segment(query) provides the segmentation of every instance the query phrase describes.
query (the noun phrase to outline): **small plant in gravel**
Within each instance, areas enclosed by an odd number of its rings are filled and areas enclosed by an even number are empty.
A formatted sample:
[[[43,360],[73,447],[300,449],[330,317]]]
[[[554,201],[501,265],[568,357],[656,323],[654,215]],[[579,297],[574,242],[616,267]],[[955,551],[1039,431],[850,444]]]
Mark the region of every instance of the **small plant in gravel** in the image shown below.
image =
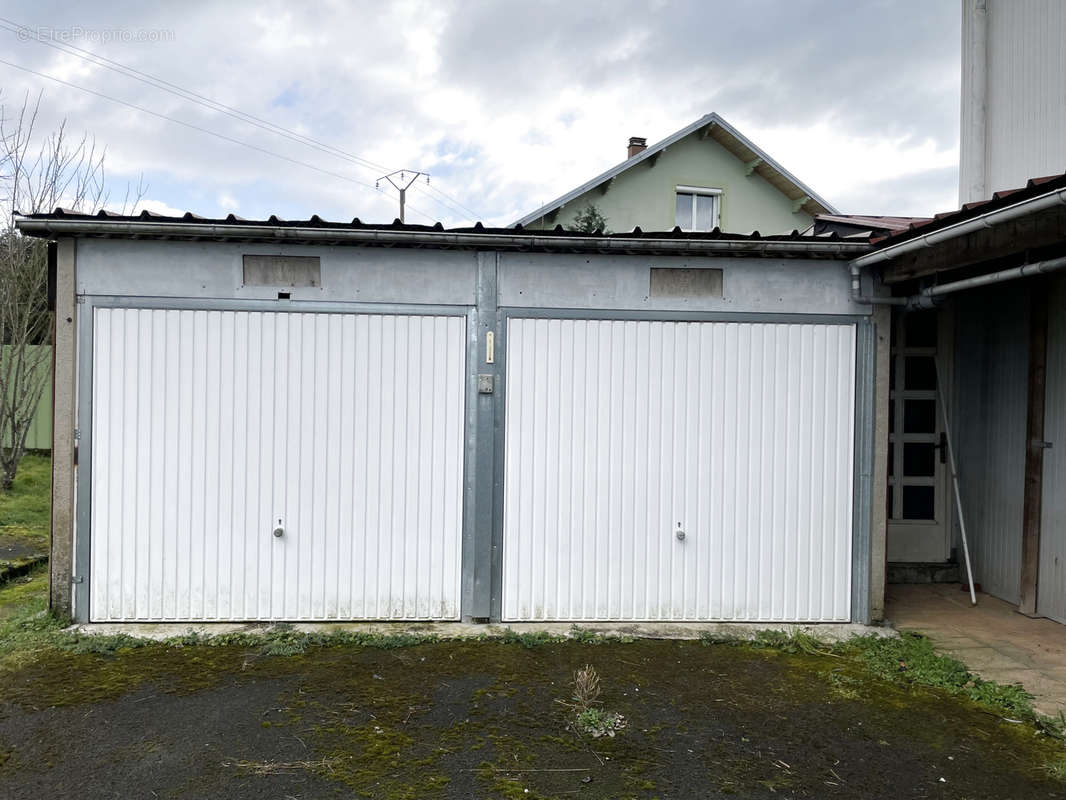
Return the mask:
[[[573,684],[574,690],[569,701],[558,701],[572,710],[574,715],[573,724],[578,731],[594,738],[605,736],[614,737],[617,732],[625,728],[626,720],[621,714],[601,708],[599,699],[601,692],[599,675],[592,665],[587,665],[576,671]]]
[[[624,717],[616,712],[607,711],[596,706],[585,710],[577,715],[576,724],[579,731],[594,738],[599,738],[603,736],[614,737],[620,731],[626,727],[626,721]]]

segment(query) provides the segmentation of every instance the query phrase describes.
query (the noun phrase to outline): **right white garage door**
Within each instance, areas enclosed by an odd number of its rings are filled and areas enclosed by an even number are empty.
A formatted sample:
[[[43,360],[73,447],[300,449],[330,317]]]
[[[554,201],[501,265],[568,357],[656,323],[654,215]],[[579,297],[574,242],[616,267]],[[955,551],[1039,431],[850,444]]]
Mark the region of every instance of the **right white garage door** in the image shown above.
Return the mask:
[[[854,325],[639,321],[513,318],[507,327],[503,610],[504,620],[718,620],[847,621],[850,615],[855,335]]]

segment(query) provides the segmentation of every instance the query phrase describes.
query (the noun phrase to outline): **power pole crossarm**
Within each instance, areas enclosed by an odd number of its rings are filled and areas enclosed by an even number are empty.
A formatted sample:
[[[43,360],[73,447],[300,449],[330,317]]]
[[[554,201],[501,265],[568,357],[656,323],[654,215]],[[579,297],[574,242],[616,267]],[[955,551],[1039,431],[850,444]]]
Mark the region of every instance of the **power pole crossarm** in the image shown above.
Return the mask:
[[[425,177],[427,185],[429,182],[430,175],[419,171],[405,170],[398,170],[380,177],[377,181],[376,187],[380,189],[380,180],[386,180],[399,192],[399,219],[401,223],[405,223],[405,213],[406,191],[419,177]]]

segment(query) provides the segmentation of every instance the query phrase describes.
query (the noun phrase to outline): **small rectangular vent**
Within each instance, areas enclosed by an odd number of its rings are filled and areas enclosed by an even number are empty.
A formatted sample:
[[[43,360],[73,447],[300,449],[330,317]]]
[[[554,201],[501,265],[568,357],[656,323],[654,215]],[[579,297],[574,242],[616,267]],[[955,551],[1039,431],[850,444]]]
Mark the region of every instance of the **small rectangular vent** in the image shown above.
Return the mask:
[[[649,296],[653,298],[721,298],[723,294],[723,271],[718,269],[674,268],[651,268]]]
[[[320,258],[316,256],[260,255],[244,254],[243,259],[243,281],[245,286],[306,287],[316,287],[321,286]]]

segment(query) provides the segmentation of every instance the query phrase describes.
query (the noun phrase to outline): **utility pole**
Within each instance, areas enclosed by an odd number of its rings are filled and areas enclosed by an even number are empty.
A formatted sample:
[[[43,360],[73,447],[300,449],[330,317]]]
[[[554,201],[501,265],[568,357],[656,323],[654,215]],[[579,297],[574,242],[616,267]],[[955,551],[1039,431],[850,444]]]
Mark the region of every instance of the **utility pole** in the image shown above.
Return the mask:
[[[405,170],[398,170],[381,177],[377,179],[375,188],[380,188],[380,180],[386,180],[398,190],[399,194],[399,219],[401,223],[405,223],[405,202],[407,189],[420,177],[425,177],[427,185],[430,178],[429,174],[417,171]],[[393,180],[399,175],[399,182]],[[410,179],[406,178],[409,173]]]

